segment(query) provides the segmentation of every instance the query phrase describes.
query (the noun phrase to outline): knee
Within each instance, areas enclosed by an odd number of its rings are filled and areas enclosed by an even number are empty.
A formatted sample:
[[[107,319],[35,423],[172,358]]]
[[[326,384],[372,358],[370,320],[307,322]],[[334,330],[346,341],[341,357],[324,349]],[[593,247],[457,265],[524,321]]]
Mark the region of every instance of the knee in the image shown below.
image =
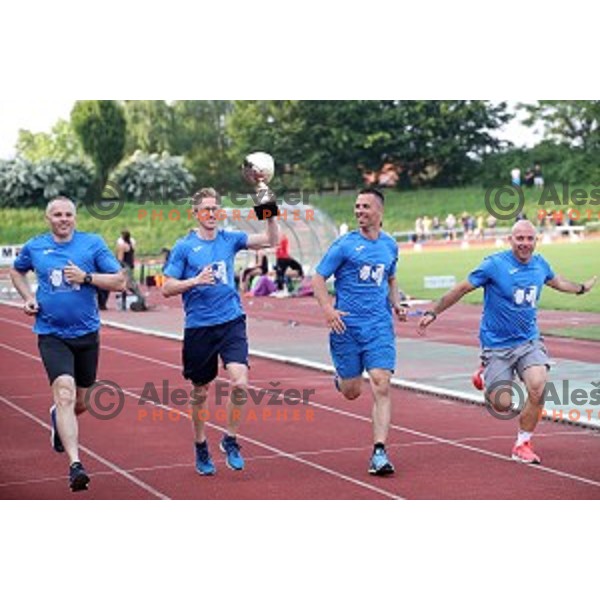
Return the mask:
[[[75,404],[76,398],[76,393],[75,384],[72,377],[68,376],[60,376],[52,383],[54,402],[61,407],[71,407]]]
[[[230,397],[233,403],[238,404],[244,404],[247,398],[247,394],[248,386],[247,378],[242,376],[234,379],[231,382],[231,392]]]
[[[542,405],[544,403],[545,381],[535,381],[527,386],[528,395],[531,402],[538,405]]]
[[[361,394],[361,385],[359,381],[358,383],[354,383],[345,386],[342,384],[341,390],[344,397],[348,400],[356,400]]]
[[[202,406],[206,403],[208,395],[208,390],[209,386],[207,385],[198,386],[194,385],[190,395],[190,404],[197,406]]]
[[[378,397],[389,397],[390,391],[390,376],[372,376],[371,380],[372,382],[373,390]]]
[[[504,390],[495,390],[486,395],[487,400],[493,409],[498,412],[502,413],[509,412],[512,407],[512,397],[511,393]]]

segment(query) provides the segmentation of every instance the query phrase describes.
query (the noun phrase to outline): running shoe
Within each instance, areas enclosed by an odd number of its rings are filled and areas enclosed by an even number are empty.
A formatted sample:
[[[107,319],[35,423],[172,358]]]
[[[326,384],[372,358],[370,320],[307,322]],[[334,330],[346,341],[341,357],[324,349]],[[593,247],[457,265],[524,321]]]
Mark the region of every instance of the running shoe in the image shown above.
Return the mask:
[[[512,459],[519,462],[527,464],[541,464],[541,459],[534,451],[530,440],[519,445],[515,445],[512,450]]]
[[[75,462],[71,464],[69,471],[70,488],[74,492],[87,490],[89,485],[90,479],[83,466],[81,462]]]
[[[51,445],[55,452],[59,453],[63,453],[65,450],[60,437],[57,429],[56,418],[56,405],[54,405],[50,408],[51,426],[52,424],[51,435]]]
[[[395,471],[394,467],[388,459],[385,449],[381,448],[377,448],[374,452],[371,459],[368,472],[373,475],[383,476],[393,474]]]
[[[242,470],[244,467],[244,460],[240,452],[240,446],[238,443],[236,437],[225,435],[222,440],[220,446],[221,451],[225,453],[227,466],[231,469],[236,470]]]
[[[201,475],[211,476],[217,472],[209,451],[207,443],[205,440],[203,443],[196,443],[195,448],[196,462],[195,460],[196,471]]]

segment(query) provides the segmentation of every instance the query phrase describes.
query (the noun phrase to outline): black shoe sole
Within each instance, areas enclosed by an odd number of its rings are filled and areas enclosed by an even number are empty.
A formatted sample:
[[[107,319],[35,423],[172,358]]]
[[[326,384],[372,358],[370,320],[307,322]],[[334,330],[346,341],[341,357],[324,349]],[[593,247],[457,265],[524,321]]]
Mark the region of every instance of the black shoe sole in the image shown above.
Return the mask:
[[[390,465],[388,465],[378,470],[368,469],[369,474],[376,476],[386,476],[393,475],[395,472],[395,468]]]
[[[85,473],[79,473],[75,478],[70,481],[70,487],[73,492],[83,491],[87,491],[90,480],[89,476]]]

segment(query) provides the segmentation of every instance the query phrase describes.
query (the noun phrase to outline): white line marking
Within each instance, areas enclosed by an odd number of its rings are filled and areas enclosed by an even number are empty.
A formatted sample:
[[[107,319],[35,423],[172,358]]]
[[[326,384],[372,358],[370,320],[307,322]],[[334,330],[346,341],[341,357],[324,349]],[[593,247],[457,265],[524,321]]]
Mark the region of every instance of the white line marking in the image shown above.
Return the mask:
[[[79,448],[84,452],[99,462],[122,476],[141,488],[158,498],[168,500],[170,498],[144,482],[131,475],[125,470],[85,446],[80,444]],[[49,431],[51,431],[51,427],[36,416],[15,404],[0,394],[0,401],[32,420]]]

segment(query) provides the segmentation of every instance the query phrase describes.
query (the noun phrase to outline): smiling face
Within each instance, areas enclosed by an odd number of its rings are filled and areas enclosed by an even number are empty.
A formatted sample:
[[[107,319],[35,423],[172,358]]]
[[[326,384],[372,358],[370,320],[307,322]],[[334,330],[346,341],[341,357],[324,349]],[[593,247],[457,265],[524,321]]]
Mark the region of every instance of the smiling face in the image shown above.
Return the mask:
[[[46,214],[45,218],[56,241],[67,241],[71,239],[76,223],[76,212],[74,204],[69,199],[56,199],[50,202],[46,210]]]
[[[518,222],[514,225],[509,239],[513,253],[517,260],[522,263],[527,263],[531,258],[535,250],[537,238],[537,233],[531,222],[524,220]]]
[[[194,211],[199,224],[200,228],[206,231],[214,231],[217,227],[218,224],[217,213],[221,208],[216,198],[214,197],[204,197],[199,204],[194,207]]]
[[[380,199],[375,194],[365,193],[358,196],[355,203],[354,213],[357,220],[358,225],[361,230],[365,231],[380,230],[383,214],[383,205]]]

